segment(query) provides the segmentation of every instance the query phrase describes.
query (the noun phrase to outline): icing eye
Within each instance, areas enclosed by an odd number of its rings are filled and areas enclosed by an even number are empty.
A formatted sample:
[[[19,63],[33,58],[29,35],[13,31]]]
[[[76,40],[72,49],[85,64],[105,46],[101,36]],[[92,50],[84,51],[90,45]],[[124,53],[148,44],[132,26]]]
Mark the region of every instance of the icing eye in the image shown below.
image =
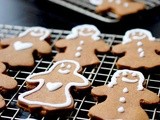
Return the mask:
[[[70,69],[71,67],[70,63],[68,66],[67,64],[67,69]]]
[[[65,64],[63,63],[59,66],[62,68],[66,67],[65,66]]]
[[[124,71],[122,74],[123,76],[127,76],[127,72]]]
[[[138,75],[136,73],[132,73],[132,76],[135,77]]]

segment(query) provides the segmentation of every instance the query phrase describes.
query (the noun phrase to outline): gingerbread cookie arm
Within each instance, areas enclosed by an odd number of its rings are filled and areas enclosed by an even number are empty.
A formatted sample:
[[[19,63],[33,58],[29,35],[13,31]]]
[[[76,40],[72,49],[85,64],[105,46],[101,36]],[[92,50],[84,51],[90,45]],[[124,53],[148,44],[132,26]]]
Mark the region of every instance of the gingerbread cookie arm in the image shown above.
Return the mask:
[[[121,44],[119,44],[114,46],[113,45],[111,52],[114,54],[124,54],[126,52],[126,48],[125,45]]]
[[[104,86],[95,87],[91,90],[91,94],[94,96],[106,96],[107,95],[107,91],[108,87],[106,85]]]
[[[69,41],[68,41],[65,39],[59,39],[61,40],[57,40],[54,44],[57,48],[63,48],[67,47]]]
[[[5,103],[4,99],[0,94],[0,110],[4,108],[6,104]]]
[[[14,37],[13,39],[11,38],[7,39],[4,39],[0,41],[0,44],[3,46],[11,45],[9,44],[13,41]]]
[[[156,41],[155,41],[154,45],[155,43],[155,49],[159,54],[160,52],[160,40]]]
[[[96,51],[101,52],[108,52],[110,49],[109,45],[102,40],[98,40],[100,41],[96,41],[96,46],[95,44],[96,48]]]
[[[145,103],[149,104],[153,104],[160,103],[160,99],[158,95],[154,93],[153,92],[146,89],[144,89],[145,94],[142,95],[142,97],[141,102],[145,104]]]
[[[111,8],[107,5],[107,2],[105,5],[105,2],[101,4],[102,5],[97,6],[95,11],[98,13],[101,13],[105,11],[107,11]]]
[[[45,41],[41,41],[42,43],[41,44],[43,45],[39,45],[37,48],[37,51],[41,54],[47,54],[51,53],[52,50],[50,45]]]

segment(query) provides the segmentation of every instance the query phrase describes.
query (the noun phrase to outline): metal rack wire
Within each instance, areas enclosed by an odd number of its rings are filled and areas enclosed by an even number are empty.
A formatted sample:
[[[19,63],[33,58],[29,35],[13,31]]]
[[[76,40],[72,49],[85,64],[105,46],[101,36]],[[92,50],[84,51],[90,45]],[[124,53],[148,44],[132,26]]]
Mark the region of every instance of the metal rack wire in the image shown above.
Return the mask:
[[[104,15],[97,14],[95,11],[95,7],[97,6],[91,4],[89,1],[90,0],[48,0],[50,1],[60,5],[67,8],[77,12],[93,18],[99,20],[103,22],[110,23],[118,22],[119,20],[117,16],[113,13],[112,12],[108,12]],[[134,1],[139,1],[145,3],[146,7],[146,10],[148,10],[155,7],[160,5],[160,0],[136,0]]]
[[[35,73],[43,71],[48,70],[53,63],[52,64],[52,60],[53,56],[58,52],[54,49],[53,41],[62,38],[64,38],[71,31],[61,30],[51,29],[52,32],[51,37],[52,45],[51,43],[52,49],[52,55],[49,57],[45,57],[41,58],[37,57],[35,59],[35,65],[33,69],[27,69],[21,70],[23,69],[15,70],[9,69],[7,70],[7,74],[17,80],[18,84],[18,89],[12,93],[3,96],[5,99],[7,107],[1,112],[0,113],[0,120],[20,120],[28,118],[30,119],[33,118],[37,120],[70,120],[87,120],[89,119],[87,115],[88,114],[88,110],[97,103],[89,93],[81,93],[83,94],[75,93],[73,94],[75,103],[75,109],[67,113],[57,116],[51,118],[46,116],[47,117],[43,117],[36,114],[31,114],[19,108],[16,104],[18,95],[26,91],[25,80],[27,76],[33,73]],[[92,86],[98,86],[102,85],[107,84],[110,80],[113,74],[117,69],[115,65],[116,61],[117,61],[118,57],[114,56],[110,53],[106,54],[99,54],[97,55],[100,60],[100,64],[96,66],[90,67],[85,68],[82,73],[92,84]],[[147,79],[147,83],[145,85],[146,88],[160,95],[160,71],[156,71],[156,73],[149,74],[145,74],[145,78]],[[0,25],[0,39],[8,37],[12,37],[17,35],[24,30],[28,27],[18,26],[4,25]],[[159,120],[160,116],[160,104],[157,106],[152,107],[150,106],[145,106],[143,107],[147,113],[150,119],[155,120]],[[116,44],[121,43],[122,37],[121,35],[107,34],[102,34],[101,36],[105,41],[107,43],[111,46]]]

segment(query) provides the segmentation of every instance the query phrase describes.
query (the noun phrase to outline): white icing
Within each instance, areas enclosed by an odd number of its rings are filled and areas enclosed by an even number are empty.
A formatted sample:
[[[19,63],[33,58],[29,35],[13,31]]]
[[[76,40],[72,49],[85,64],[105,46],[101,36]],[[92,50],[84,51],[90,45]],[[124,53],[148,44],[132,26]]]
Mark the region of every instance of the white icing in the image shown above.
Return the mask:
[[[131,74],[135,73],[133,74],[137,74],[137,77],[139,77],[138,83],[137,90],[143,90],[143,83],[145,79],[144,78],[143,74],[141,72],[137,71],[129,70],[126,69],[122,70],[117,70],[113,75],[111,79],[111,81],[108,86],[112,86],[112,87],[117,84],[117,80],[116,76],[122,74],[123,74],[123,71],[125,73],[126,72]],[[125,79],[125,80],[124,79],[122,76],[123,80],[121,81],[127,81],[129,81]]]
[[[66,67],[65,66],[65,64],[63,63],[59,66],[62,68]]]
[[[42,27],[32,27],[23,32],[19,34],[19,38],[20,37],[26,36],[29,32],[30,34],[31,35],[35,37],[39,37],[39,40],[43,40],[47,38],[50,34],[51,33],[50,30],[47,29]]]
[[[13,45],[14,49],[17,51],[27,49],[32,47],[34,45],[30,42],[26,42],[16,41]]]
[[[84,45],[84,41],[82,39],[80,42],[80,45]]]
[[[145,56],[143,50],[140,54],[139,52],[139,57],[144,57]]]
[[[126,110],[123,109],[125,108],[121,106],[122,107],[120,107],[116,110],[121,113],[122,113]]]
[[[141,40],[145,38],[147,36],[145,35],[141,35],[142,36],[133,36],[133,39],[136,40]],[[140,35],[140,34],[142,33],[138,34]]]
[[[103,2],[103,0],[89,0],[91,4],[96,5],[101,5]]]
[[[124,71],[125,72],[122,72],[123,77],[124,76],[127,76],[128,73]]]
[[[101,34],[99,30],[97,29],[98,28],[93,25],[85,24],[84,25],[80,25],[73,28],[72,29],[70,34],[66,36],[66,39],[69,39],[67,40],[77,38],[79,34],[83,36],[87,36],[85,35],[89,36],[88,35],[90,36],[91,34],[92,39],[96,41],[99,40],[100,40],[99,34],[100,35]],[[86,29],[92,30],[96,33],[92,34],[94,33],[88,33],[90,34],[86,33],[88,34],[84,34],[82,31]]]
[[[60,69],[57,71],[61,74],[69,74],[70,72],[71,71],[67,69],[65,70]]]
[[[126,2],[122,5],[127,8],[129,7],[129,3]]]
[[[52,82],[48,82],[46,85],[46,86],[49,91],[53,91],[59,89],[61,87],[62,87],[63,84],[61,82],[57,82],[53,83]]]
[[[125,77],[122,77],[122,80],[123,82],[134,83],[138,81],[138,79],[132,80],[134,79],[129,79]]]
[[[38,82],[39,83],[37,87],[29,91],[23,93],[18,96],[18,100],[27,104],[34,105],[34,104],[38,105],[42,105],[52,107],[64,107],[68,106],[72,103],[72,99],[70,93],[70,88],[73,86],[77,86],[81,87],[88,86],[89,84],[88,80],[85,77],[78,73],[78,70],[81,68],[78,62],[71,60],[61,60],[63,61],[59,61],[54,64],[49,70],[44,72],[36,73],[27,77],[26,80],[27,82],[32,83]],[[43,79],[33,79],[31,78],[37,76],[41,75],[45,75],[50,73],[59,65],[63,63],[66,63],[64,62],[69,63],[67,62],[75,64],[76,66],[75,70],[73,72],[74,75],[80,78],[84,81],[83,83],[81,82],[82,83],[72,82],[68,83],[65,87],[65,90],[66,102],[57,104],[47,103],[38,101],[34,101],[25,99],[25,97],[33,93],[34,93],[39,90],[43,87],[44,83],[45,80]]]
[[[125,34],[123,38],[122,44],[126,44],[132,41],[133,40],[129,37],[132,35],[137,35],[135,33],[142,33],[148,37],[148,40],[153,41],[155,40],[155,37],[153,37],[150,31],[144,29],[140,29],[138,28],[136,29],[128,30]],[[142,35],[143,34],[141,34],[141,35]],[[135,37],[134,36],[134,38],[135,38]],[[138,40],[139,40],[139,39],[138,38]]]
[[[132,76],[135,77],[138,75],[136,73],[132,73]]]
[[[138,48],[138,53],[142,52],[144,50],[142,48]]]
[[[81,55],[81,53],[80,52],[76,52],[75,55],[75,57],[80,57]]]
[[[125,97],[120,97],[119,100],[121,103],[125,103],[126,101]]]
[[[127,87],[126,86],[123,90],[123,93],[128,93],[129,91]]]
[[[78,46],[76,50],[79,51],[83,50],[82,49],[82,47]]]
[[[71,67],[70,63],[69,66],[68,64],[66,68],[68,69],[72,68]]]
[[[143,43],[139,41],[138,43],[137,41],[137,46],[142,46],[143,44]]]
[[[117,4],[121,4],[121,0],[115,0],[116,5]]]

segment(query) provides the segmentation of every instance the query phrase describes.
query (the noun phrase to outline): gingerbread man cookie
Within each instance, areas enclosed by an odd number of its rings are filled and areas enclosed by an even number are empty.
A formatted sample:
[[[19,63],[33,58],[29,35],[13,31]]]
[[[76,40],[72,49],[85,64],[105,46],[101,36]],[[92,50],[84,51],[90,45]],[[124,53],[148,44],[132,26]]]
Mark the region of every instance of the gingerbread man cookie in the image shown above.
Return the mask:
[[[16,66],[27,66],[29,67],[34,65],[34,61],[33,54],[36,52],[40,55],[50,54],[51,53],[51,49],[50,45],[44,40],[47,39],[49,37],[50,33],[50,31],[44,28],[40,27],[31,27],[25,31],[21,33],[20,33],[18,37],[1,40],[0,44],[4,47],[4,48],[0,50],[0,62],[2,62],[10,65],[11,66],[15,67]]]
[[[78,73],[78,70],[81,68],[78,62],[71,60],[63,60],[55,63],[54,64],[48,71],[34,74],[26,78],[28,88],[29,87],[32,86],[36,86],[35,88],[31,90],[21,94],[18,98],[18,105],[26,110],[30,111],[37,111],[41,113],[43,115],[45,115],[49,113],[54,112],[58,110],[63,110],[72,109],[74,106],[74,102],[70,92],[71,88],[71,87],[75,87],[76,90],[81,90],[86,89],[90,87],[90,84],[88,80],[83,76]]]
[[[122,44],[120,44],[113,46],[112,51],[112,53],[119,55],[122,54],[123,56],[118,60],[116,64],[118,68],[122,68],[139,69],[141,68],[146,69],[152,69],[160,66],[160,57],[158,53],[160,52],[160,42],[155,39],[149,31],[142,29],[133,29],[126,32],[124,37],[123,38]]]
[[[17,81],[10,77],[2,73],[5,72],[6,68],[4,64],[0,63],[0,94],[5,94],[10,91],[14,90],[17,86]],[[5,106],[6,105],[3,97],[0,95],[0,110],[2,110]]]
[[[110,81],[108,85],[106,85],[93,88],[91,92],[94,96],[98,97],[107,96],[106,100],[92,107],[89,111],[89,116],[94,119],[107,120],[149,120],[148,116],[145,112],[141,107],[140,105],[143,104],[155,104],[160,102],[160,99],[157,94],[154,93],[150,91],[143,87],[143,83],[145,79],[142,73],[137,71],[128,70],[124,69],[126,70],[119,70],[115,72],[111,79],[111,83]]]
[[[99,5],[97,6],[95,11],[98,13],[103,13],[108,11],[112,11],[114,13],[120,18],[123,16],[131,14],[136,13],[139,11],[144,9],[145,7],[144,3],[140,2],[137,2],[129,0],[90,0],[90,4],[91,3],[94,5]]]
[[[55,47],[59,50],[64,50],[64,52],[61,52],[55,55],[57,56],[54,57],[54,61],[65,60],[65,59],[74,60],[78,62],[79,62],[82,67],[91,65],[98,64],[99,62],[99,60],[96,55],[96,52],[105,53],[109,51],[110,49],[110,47],[103,41],[105,40],[100,39],[99,34],[100,36],[100,32],[95,26],[91,25],[85,24],[84,25],[80,25],[73,28],[71,32],[65,39],[61,39],[55,42]]]

